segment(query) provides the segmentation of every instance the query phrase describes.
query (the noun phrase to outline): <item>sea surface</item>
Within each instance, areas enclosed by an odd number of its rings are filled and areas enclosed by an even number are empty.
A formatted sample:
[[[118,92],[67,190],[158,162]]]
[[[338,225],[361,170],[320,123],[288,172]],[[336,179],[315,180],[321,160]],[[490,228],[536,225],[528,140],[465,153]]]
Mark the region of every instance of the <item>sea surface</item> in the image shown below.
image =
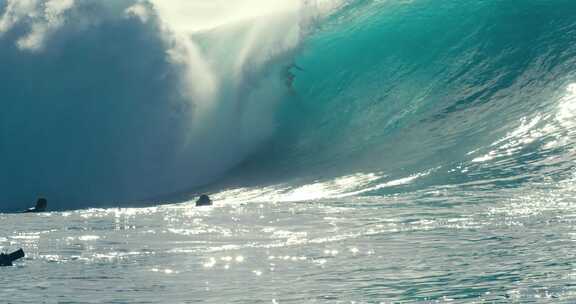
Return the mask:
[[[571,303],[576,300],[575,234],[576,218],[573,181],[557,185],[547,185],[529,190],[485,191],[481,193],[439,187],[413,193],[377,198],[358,198],[290,203],[244,203],[232,200],[212,207],[196,208],[192,202],[148,208],[93,209],[39,214],[1,215],[0,244],[3,248],[23,247],[28,256],[14,267],[1,269],[2,303]]]

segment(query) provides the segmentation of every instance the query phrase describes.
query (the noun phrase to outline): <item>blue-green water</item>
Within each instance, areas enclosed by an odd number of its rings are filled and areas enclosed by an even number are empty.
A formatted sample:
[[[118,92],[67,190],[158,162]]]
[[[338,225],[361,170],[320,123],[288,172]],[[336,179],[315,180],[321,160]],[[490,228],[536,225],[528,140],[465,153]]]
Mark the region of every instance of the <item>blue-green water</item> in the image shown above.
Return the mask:
[[[243,204],[233,193],[221,194],[218,207],[199,209],[188,203],[143,209],[99,209],[37,215],[2,215],[2,246],[12,248],[23,245],[29,256],[12,268],[3,269],[0,280],[2,300],[7,303],[434,303],[572,303],[576,297],[574,250],[576,217],[572,182],[555,185],[540,185],[547,190],[462,191],[451,187],[434,187],[424,191],[378,198],[348,198],[297,203],[269,202]]]
[[[140,4],[147,15],[134,15],[134,1],[73,1],[60,7],[47,1],[0,2],[0,212],[23,210],[38,196],[47,196],[53,212],[42,214],[0,214],[0,249],[8,251],[22,246],[28,255],[14,267],[0,269],[0,303],[571,303],[576,301],[575,205],[576,115],[576,2],[563,0],[545,1],[343,1],[329,10],[320,10],[309,1],[300,11],[186,35],[170,28],[152,5]],[[216,203],[214,207],[195,209],[193,201],[196,191],[209,191]]]

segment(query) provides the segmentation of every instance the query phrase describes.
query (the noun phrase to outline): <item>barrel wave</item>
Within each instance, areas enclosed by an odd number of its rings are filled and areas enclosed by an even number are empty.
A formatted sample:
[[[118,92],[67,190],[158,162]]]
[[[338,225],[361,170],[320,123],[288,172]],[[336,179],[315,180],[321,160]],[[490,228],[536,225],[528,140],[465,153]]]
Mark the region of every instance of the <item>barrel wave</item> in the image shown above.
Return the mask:
[[[56,209],[118,205],[167,198],[176,193],[192,193],[197,189],[219,192],[225,189],[245,189],[221,192],[222,199],[232,195],[248,200],[304,200],[351,196],[380,197],[400,192],[415,192],[432,187],[475,190],[518,188],[572,179],[575,155],[576,107],[576,2],[535,0],[520,5],[504,1],[377,1],[303,2],[280,11],[189,32],[177,28],[156,1],[0,1],[0,189],[1,211],[15,211],[38,196],[48,196]]]
[[[519,6],[501,1],[470,2],[466,1],[355,1],[348,3],[322,23],[317,32],[306,41],[296,60],[301,68],[295,82],[296,95],[278,111],[282,127],[276,135],[274,144],[244,169],[261,166],[263,158],[270,161],[259,182],[278,172],[280,179],[291,177],[291,183],[303,185],[323,183],[342,190],[327,194],[379,196],[397,192],[415,191],[428,187],[455,185],[468,188],[497,189],[571,178],[574,155],[574,75],[576,23],[570,17],[576,10],[576,5],[568,1],[536,1]],[[349,185],[342,187],[336,176],[344,177]]]

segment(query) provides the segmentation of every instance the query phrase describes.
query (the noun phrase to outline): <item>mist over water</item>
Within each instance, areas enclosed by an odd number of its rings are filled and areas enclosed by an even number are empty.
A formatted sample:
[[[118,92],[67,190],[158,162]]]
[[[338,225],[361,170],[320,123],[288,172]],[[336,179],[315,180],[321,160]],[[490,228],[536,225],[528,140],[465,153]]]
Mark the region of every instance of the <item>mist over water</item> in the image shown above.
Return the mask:
[[[305,24],[300,3],[284,4],[242,0],[234,4],[172,1],[33,1],[2,1],[0,22],[2,111],[0,144],[2,172],[0,176],[2,211],[14,210],[38,196],[47,196],[55,209],[117,204],[185,191],[213,181],[246,157],[274,133],[274,110],[287,91],[278,72],[288,64],[301,38],[301,27]]]

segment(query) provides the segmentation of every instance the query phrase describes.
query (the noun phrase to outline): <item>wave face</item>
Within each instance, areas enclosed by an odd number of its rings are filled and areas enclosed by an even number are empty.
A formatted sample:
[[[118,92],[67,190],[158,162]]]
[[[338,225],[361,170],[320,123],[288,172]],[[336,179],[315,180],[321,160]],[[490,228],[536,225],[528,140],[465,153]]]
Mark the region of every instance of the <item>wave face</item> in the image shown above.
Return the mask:
[[[310,2],[259,18],[192,33],[183,32],[171,23],[157,4],[142,1],[0,0],[0,154],[1,211],[17,210],[40,195],[49,197],[53,208],[77,208],[142,200],[193,189],[202,185],[259,187],[282,183],[293,189],[315,181],[362,175],[362,181],[333,191],[338,195],[382,195],[396,191],[412,191],[433,185],[460,185],[478,187],[508,187],[548,179],[566,179],[571,173],[575,157],[576,91],[574,67],[576,62],[576,4],[571,1],[532,1],[521,5],[498,1],[346,1],[327,12]],[[287,87],[286,67],[293,64],[294,83]]]
[[[571,16],[576,12],[576,4],[569,1],[532,1],[521,5],[502,1],[349,1],[323,22],[303,44],[302,50],[295,60],[302,70],[295,70],[294,96],[283,105],[278,113],[280,127],[271,145],[242,167],[239,180],[246,180],[246,171],[256,175],[256,187],[274,176],[279,181],[290,181],[281,192],[294,199],[294,193],[312,191],[306,185],[322,185],[317,199],[329,195],[384,195],[401,191],[415,191],[424,187],[450,185],[483,189],[519,186],[523,184],[570,177],[574,164],[575,97],[576,23]]]

